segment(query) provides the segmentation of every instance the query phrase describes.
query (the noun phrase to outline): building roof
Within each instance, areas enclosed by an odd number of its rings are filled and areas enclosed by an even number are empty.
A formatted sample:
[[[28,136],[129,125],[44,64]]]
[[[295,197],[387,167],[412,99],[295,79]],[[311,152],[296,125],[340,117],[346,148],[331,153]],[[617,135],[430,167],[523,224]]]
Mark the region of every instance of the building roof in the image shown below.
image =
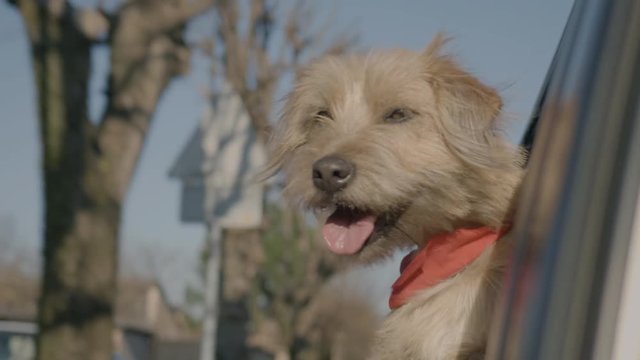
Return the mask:
[[[205,108],[199,123],[169,171],[169,176],[182,180],[181,219],[186,222],[206,222],[214,220],[221,226],[227,228],[253,228],[261,225],[262,221],[263,184],[256,181],[257,172],[264,166],[266,159],[264,147],[259,143],[248,113],[239,96],[227,89]]]
[[[174,178],[185,179],[192,177],[202,177],[212,172],[237,172],[236,167],[241,165],[254,170],[261,167],[264,162],[264,149],[256,140],[256,135],[248,113],[239,95],[226,86],[222,93],[204,109],[199,123],[180,152],[169,171],[169,176]]]
[[[116,303],[116,323],[119,327],[134,329],[150,333],[162,339],[182,340],[193,339],[199,336],[197,332],[189,326],[186,315],[169,304],[161,287],[158,283],[138,278],[124,278],[119,281]],[[0,320],[36,322],[37,302],[39,290],[39,281],[35,277],[27,275],[13,268],[0,268]]]
[[[171,167],[169,171],[169,177],[173,178],[186,179],[192,177],[202,177],[202,164],[205,158],[204,152],[201,146],[202,142],[202,128],[199,124],[193,131]]]

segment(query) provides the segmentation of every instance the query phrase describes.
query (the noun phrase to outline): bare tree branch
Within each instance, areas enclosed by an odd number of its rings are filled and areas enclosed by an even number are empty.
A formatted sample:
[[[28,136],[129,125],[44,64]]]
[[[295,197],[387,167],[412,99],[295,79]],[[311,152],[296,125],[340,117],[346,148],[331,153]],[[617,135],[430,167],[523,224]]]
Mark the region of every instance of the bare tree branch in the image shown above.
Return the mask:
[[[110,24],[108,19],[103,12],[95,9],[76,9],[73,14],[76,25],[80,31],[84,34],[84,36],[93,41],[99,40],[107,35]]]
[[[247,8],[238,6],[239,1],[227,0],[216,3],[217,27],[217,39],[206,46],[211,54],[215,71],[212,76],[230,85],[235,93],[239,95],[247,112],[260,142],[266,143],[271,129],[270,120],[273,114],[273,101],[278,83],[285,72],[296,68],[314,48],[321,54],[320,42],[324,34],[317,32],[312,26],[314,14],[304,0],[296,0],[294,5],[281,20],[281,24],[276,24],[276,1],[250,0]],[[253,281],[240,272],[232,273],[229,265],[236,259],[244,259],[239,249],[229,247],[225,257],[224,283],[240,282],[255,283],[268,305],[248,306],[262,314],[253,313],[255,323],[260,327],[267,324],[268,344],[263,349],[275,354],[283,353],[297,359],[301,345],[295,330],[297,319],[308,308],[314,295],[335,269],[314,245],[315,240],[303,230],[307,228],[306,221],[289,209],[283,209],[277,220],[277,225],[267,226],[269,232],[273,231],[280,233],[267,235],[254,245],[268,257],[263,270],[256,274],[258,279]],[[340,42],[333,51],[346,51],[350,39],[339,38]],[[249,341],[255,343],[260,336],[254,336]],[[244,252],[250,246],[245,243],[241,248]],[[222,305],[226,306],[230,299],[225,297]],[[267,239],[280,244],[266,244]],[[282,254],[275,249],[288,249]],[[220,326],[227,326],[224,317]],[[274,52],[273,45],[280,47]],[[245,291],[244,297],[251,298]],[[260,333],[259,329],[253,335]]]
[[[178,27],[183,26],[194,17],[203,13],[215,5],[216,0],[154,0],[145,5],[145,10],[153,12],[153,16],[148,17],[152,20],[148,27],[151,32],[157,32],[166,31]]]

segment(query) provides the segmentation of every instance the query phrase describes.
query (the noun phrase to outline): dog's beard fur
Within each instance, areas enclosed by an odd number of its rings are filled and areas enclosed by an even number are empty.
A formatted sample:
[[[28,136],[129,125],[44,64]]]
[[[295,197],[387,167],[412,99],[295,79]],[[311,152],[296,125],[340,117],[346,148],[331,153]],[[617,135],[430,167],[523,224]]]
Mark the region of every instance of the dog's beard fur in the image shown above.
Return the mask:
[[[461,69],[450,57],[440,54],[443,38],[439,37],[422,53],[392,51],[340,57],[326,57],[313,63],[300,73],[293,91],[288,97],[278,126],[272,140],[272,157],[268,173],[282,169],[285,177],[285,196],[306,208],[326,213],[338,208],[349,209],[376,216],[375,229],[363,248],[355,254],[359,260],[368,261],[389,256],[396,248],[422,244],[429,236],[464,226],[488,225],[498,227],[502,224],[513,192],[520,178],[521,155],[519,150],[507,144],[496,129],[502,104],[498,94]],[[355,169],[354,179],[342,190],[330,194],[313,187],[312,168],[315,162],[328,155],[336,155],[352,163]],[[384,118],[399,108],[407,116],[402,122],[389,121]]]

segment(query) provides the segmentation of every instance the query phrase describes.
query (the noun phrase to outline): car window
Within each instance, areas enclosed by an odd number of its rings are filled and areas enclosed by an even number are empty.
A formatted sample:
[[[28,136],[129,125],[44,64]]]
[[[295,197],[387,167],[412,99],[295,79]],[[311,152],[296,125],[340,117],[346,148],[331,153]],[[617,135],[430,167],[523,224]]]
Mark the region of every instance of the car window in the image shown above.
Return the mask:
[[[521,190],[514,230],[517,243],[491,340],[488,359],[612,359],[620,315],[620,307],[630,245],[640,177],[640,130],[638,124],[638,99],[640,85],[640,1],[576,1],[549,74],[547,85],[542,89],[538,108],[533,112],[532,123],[522,143],[532,149],[527,174]],[[635,359],[625,354],[619,359]]]

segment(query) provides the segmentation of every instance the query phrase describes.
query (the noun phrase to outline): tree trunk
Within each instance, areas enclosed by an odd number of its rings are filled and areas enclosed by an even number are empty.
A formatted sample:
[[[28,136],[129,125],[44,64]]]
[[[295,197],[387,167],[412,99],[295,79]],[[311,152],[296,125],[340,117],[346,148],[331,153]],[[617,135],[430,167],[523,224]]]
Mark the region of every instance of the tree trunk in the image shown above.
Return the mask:
[[[217,340],[218,347],[217,354],[217,360],[246,360],[251,359],[251,350],[248,342],[251,321],[250,316],[249,301],[253,287],[254,278],[262,263],[264,255],[262,250],[260,230],[237,230],[229,229],[224,231],[223,242],[223,247],[220,301]]]
[[[118,250],[118,235],[122,205],[146,136],[157,102],[173,77],[183,73],[187,67],[189,53],[182,41],[183,21],[200,9],[191,6],[177,9],[185,12],[160,10],[163,5],[172,6],[180,3],[139,3],[123,5],[118,14],[118,20],[110,33],[111,63],[107,108],[98,126],[92,124],[87,115],[87,91],[90,72],[90,52],[92,44],[78,27],[71,6],[63,1],[20,0],[15,2],[21,12],[30,40],[37,91],[42,145],[41,151],[45,206],[44,259],[42,290],[39,307],[38,359],[77,360],[112,359],[112,338]],[[161,15],[155,16],[150,5],[158,5],[155,10],[174,17],[163,23]],[[167,28],[158,27],[159,23],[168,24]]]
[[[95,154],[90,149],[91,126],[87,114],[87,91],[90,68],[90,43],[76,28],[66,7],[52,11],[34,2],[23,1],[18,3],[30,36],[35,78],[38,91],[38,102],[42,145],[41,152],[45,207],[44,262],[39,318],[38,357],[42,359],[109,359],[111,352],[112,311],[115,291],[116,244],[115,239],[119,221],[120,201],[106,201],[100,190],[101,175],[95,173],[100,169],[90,165]]]

